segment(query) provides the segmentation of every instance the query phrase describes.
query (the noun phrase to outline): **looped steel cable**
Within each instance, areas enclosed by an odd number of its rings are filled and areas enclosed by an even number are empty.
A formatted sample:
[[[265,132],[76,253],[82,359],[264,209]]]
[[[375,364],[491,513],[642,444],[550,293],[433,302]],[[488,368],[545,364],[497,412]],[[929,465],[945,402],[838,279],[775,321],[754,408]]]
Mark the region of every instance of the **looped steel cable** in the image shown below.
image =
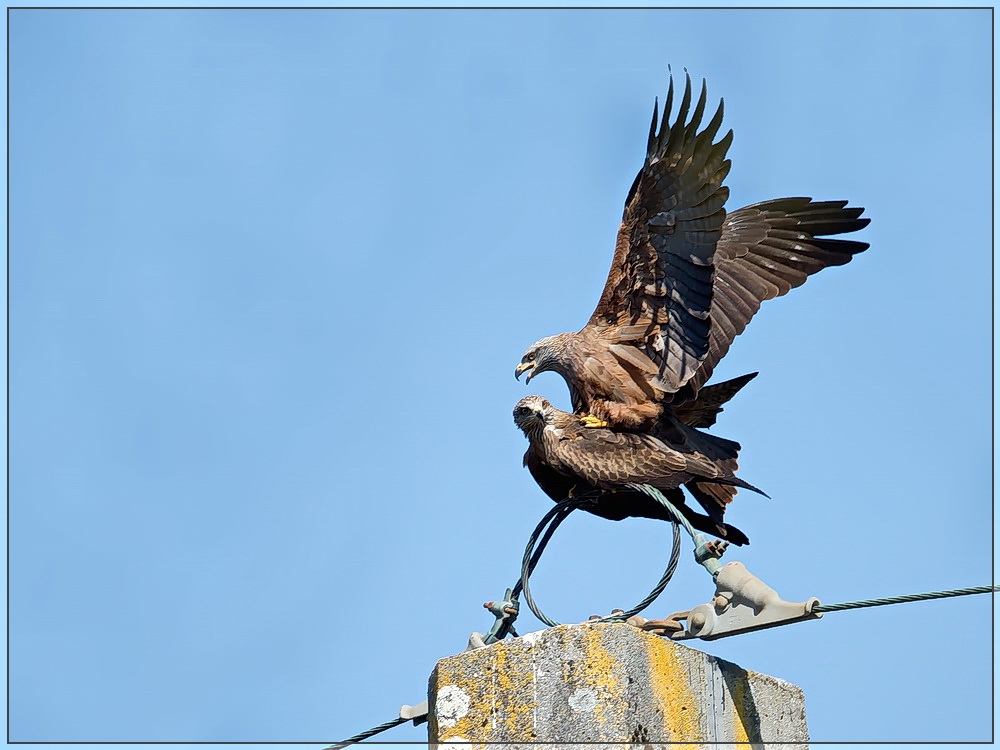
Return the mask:
[[[591,499],[585,495],[560,501],[547,513],[536,527],[527,544],[522,561],[521,577],[514,589],[514,596],[523,591],[524,598],[534,615],[542,622],[552,627],[560,624],[544,614],[534,601],[529,588],[529,579],[545,547],[558,527],[572,511],[588,503]],[[650,605],[663,591],[675,572],[679,561],[681,542],[678,522],[672,521],[673,532],[671,556],[666,569],[655,587],[638,605],[627,611],[603,618],[599,621],[624,620],[637,614]]]
[[[647,608],[663,591],[675,572],[680,558],[681,541],[679,525],[676,521],[672,523],[672,547],[670,559],[662,577],[658,583],[648,595],[632,609],[619,613],[600,618],[597,622],[624,621],[636,615]]]

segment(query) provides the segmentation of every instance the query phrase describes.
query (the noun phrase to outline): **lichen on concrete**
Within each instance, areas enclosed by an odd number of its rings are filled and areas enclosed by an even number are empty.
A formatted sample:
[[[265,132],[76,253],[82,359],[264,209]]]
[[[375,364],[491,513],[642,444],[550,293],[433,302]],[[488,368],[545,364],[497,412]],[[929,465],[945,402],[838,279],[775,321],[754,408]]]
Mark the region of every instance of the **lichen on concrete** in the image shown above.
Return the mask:
[[[660,748],[671,742],[808,742],[802,690],[782,680],[742,669],[736,665],[621,623],[587,623],[555,627],[440,660],[430,679],[429,741],[497,742],[512,750],[524,742],[632,742],[645,749]]]

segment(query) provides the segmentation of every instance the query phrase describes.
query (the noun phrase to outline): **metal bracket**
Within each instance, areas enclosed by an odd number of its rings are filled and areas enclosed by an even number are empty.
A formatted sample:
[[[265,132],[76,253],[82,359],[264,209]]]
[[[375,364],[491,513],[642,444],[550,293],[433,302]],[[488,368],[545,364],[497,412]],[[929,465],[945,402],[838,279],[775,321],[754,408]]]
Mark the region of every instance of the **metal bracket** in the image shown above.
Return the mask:
[[[822,614],[813,610],[821,603],[817,597],[810,597],[807,601],[796,603],[782,600],[777,592],[748,571],[742,563],[734,561],[721,566],[716,577],[716,594],[711,602],[697,606],[690,611],[678,613],[665,620],[647,621],[642,625],[643,629],[653,631],[677,641],[698,638],[710,640],[773,627],[789,623],[821,618]],[[686,620],[686,629],[680,622]]]
[[[512,589],[508,588],[505,593],[504,601],[495,602],[493,601],[484,603],[483,607],[487,609],[497,618],[491,628],[485,635],[480,637],[481,642],[486,646],[503,639],[508,633],[513,632],[513,623],[519,612],[519,602]],[[470,648],[474,647],[479,648],[479,643],[470,638]],[[480,635],[474,632],[474,636]]]
[[[692,537],[696,546],[694,552],[694,556],[697,562],[703,566],[713,577],[717,576],[722,566],[719,561],[728,547],[728,542],[717,540],[707,540],[705,536],[699,532],[695,532]]]

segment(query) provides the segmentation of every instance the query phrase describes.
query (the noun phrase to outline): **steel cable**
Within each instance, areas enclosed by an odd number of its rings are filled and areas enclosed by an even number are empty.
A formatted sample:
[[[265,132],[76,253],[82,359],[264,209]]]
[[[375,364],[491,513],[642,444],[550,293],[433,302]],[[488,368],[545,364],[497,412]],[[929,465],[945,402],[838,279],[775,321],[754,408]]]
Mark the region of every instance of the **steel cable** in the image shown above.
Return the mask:
[[[404,718],[396,718],[353,736],[346,740],[326,747],[322,750],[338,750],[361,741],[411,720]]]
[[[529,588],[529,579],[544,549],[556,529],[571,512],[590,500],[585,496],[560,501],[543,518],[530,537],[523,556],[521,578],[513,589],[515,598],[522,590],[524,598],[534,615],[546,625],[553,627],[560,624],[544,614],[534,600]],[[662,592],[671,579],[678,565],[681,545],[679,527],[676,521],[672,522],[673,534],[671,555],[667,567],[656,586],[640,603],[630,610],[601,619],[601,621],[623,620],[638,614],[651,604]]]
[[[1000,587],[994,586],[981,586],[967,588],[889,597],[826,605],[821,604],[814,607],[811,611],[820,613],[879,606],[969,595],[1000,591]]]

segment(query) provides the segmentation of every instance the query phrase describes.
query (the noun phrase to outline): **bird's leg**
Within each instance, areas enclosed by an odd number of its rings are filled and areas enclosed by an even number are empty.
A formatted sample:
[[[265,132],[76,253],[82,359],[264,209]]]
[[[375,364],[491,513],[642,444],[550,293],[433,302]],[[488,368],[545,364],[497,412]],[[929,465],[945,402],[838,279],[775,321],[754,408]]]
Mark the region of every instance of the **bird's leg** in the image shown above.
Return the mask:
[[[589,414],[580,418],[581,425],[588,428],[605,428],[609,426],[609,423],[594,416]]]
[[[654,402],[635,404],[621,403],[607,400],[598,402],[599,411],[605,419],[617,429],[632,430],[647,430],[656,422],[662,412],[662,405]]]

